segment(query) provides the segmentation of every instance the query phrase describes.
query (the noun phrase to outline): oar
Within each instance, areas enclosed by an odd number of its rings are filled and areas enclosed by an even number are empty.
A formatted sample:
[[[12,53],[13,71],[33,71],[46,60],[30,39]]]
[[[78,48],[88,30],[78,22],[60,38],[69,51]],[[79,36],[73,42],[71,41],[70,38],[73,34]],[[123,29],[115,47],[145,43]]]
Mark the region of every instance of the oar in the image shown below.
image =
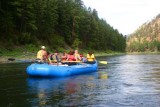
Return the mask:
[[[63,63],[69,63],[76,62],[74,63],[78,62],[76,63],[81,62],[82,64],[82,61],[60,61]]]
[[[86,62],[78,61],[62,61],[62,63],[73,63],[71,62],[80,63],[84,63]],[[107,61],[97,61],[102,64],[107,64]]]
[[[97,61],[102,64],[107,64],[107,61]]]

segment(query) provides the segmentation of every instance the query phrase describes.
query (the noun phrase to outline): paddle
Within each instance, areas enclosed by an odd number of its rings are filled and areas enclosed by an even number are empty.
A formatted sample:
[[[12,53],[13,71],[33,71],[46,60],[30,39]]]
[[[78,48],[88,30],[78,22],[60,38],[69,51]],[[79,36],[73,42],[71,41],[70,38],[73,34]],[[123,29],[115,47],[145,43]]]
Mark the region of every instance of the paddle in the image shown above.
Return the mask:
[[[83,62],[81,61],[61,61],[62,64],[66,64],[70,66],[71,65],[83,64]]]
[[[75,63],[73,62],[78,63],[84,63],[86,62],[78,61],[60,61],[63,63]],[[107,64],[107,61],[97,61],[102,64]]]
[[[103,64],[107,64],[107,61],[99,61],[99,63]]]
[[[17,60],[14,58],[8,58],[8,61],[23,62],[39,62],[36,60]],[[60,61],[63,63],[84,63],[86,62],[78,61]],[[101,64],[107,64],[107,61],[97,61]]]
[[[75,63],[78,62],[76,63],[81,62],[83,61],[60,61],[63,63],[68,63],[72,62],[70,63],[75,62]]]

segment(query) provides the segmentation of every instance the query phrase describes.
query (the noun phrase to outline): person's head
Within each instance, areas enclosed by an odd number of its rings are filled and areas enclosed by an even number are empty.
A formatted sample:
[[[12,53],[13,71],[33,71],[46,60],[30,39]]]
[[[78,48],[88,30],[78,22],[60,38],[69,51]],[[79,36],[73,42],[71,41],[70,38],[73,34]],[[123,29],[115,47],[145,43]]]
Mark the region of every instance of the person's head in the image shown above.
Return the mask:
[[[83,54],[80,54],[80,57],[84,57]]]
[[[67,53],[65,52],[63,52],[63,56],[67,55]]]
[[[91,55],[93,54],[92,51],[89,51],[88,54]]]
[[[71,50],[69,53],[69,55],[73,55],[74,53],[75,52]]]
[[[45,50],[45,46],[41,46],[41,49]]]
[[[47,51],[47,55],[51,54],[49,53],[51,52]]]
[[[75,50],[75,54],[78,54],[78,50]]]
[[[57,55],[59,55],[57,54],[59,53],[57,49],[54,54]]]

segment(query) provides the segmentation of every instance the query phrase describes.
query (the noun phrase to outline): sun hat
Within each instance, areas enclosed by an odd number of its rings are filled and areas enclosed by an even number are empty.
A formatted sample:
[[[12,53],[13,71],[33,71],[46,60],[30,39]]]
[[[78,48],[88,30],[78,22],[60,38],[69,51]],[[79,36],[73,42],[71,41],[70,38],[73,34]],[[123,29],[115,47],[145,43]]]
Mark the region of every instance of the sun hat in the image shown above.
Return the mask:
[[[43,49],[45,49],[45,46],[40,47]]]

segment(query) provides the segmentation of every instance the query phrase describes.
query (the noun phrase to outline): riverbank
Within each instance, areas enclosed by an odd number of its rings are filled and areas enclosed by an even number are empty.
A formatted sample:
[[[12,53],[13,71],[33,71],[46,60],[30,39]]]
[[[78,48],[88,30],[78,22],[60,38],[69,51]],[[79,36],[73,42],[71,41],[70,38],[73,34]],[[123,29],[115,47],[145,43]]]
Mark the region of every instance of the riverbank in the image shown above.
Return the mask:
[[[36,57],[35,55],[37,54],[31,53],[27,54],[25,54],[19,55],[21,54],[17,55],[12,54],[14,55],[10,54],[11,55],[1,55],[0,58],[0,63],[4,63],[13,62],[28,61],[29,63],[29,61],[33,61]],[[10,59],[12,60],[9,60]]]
[[[35,60],[37,52],[33,51],[32,52],[26,51],[28,52],[24,51],[24,52],[19,51],[15,52],[15,51],[13,52],[9,52],[2,54],[0,54],[0,63],[16,62],[21,62],[19,61],[26,62],[24,61],[28,62],[26,61],[30,62]],[[128,53],[122,52],[106,51],[107,52],[101,51],[93,51],[95,56],[95,57],[106,56],[121,55],[127,54],[132,55],[145,55],[152,54],[152,55],[156,54],[160,54],[160,52],[126,52]],[[86,55],[88,51],[86,50],[80,50],[79,52],[83,54],[84,55]],[[11,60],[7,60],[9,59],[13,59],[13,61]]]
[[[27,61],[30,62],[30,61],[34,61],[36,57],[37,52],[21,52],[17,51],[19,52],[15,52],[5,53],[0,55],[0,63],[16,62],[25,61],[23,62]],[[126,53],[118,52],[109,51],[111,52],[96,51],[93,51],[95,56],[95,57],[104,56],[118,55],[122,55]],[[85,56],[87,53],[87,51],[85,50],[81,50],[80,53],[81,53]]]
[[[150,54],[160,54],[160,52],[128,52],[125,54],[134,55],[142,55],[140,54],[144,55],[147,54],[145,55]]]

